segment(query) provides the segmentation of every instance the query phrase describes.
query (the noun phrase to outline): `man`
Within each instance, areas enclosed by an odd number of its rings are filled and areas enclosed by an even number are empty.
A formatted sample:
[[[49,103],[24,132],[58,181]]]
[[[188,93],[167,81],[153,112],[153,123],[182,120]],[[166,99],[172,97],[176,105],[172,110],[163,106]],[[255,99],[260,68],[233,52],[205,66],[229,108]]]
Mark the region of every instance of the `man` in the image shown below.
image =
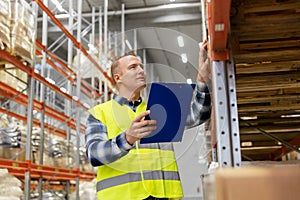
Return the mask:
[[[86,132],[86,149],[89,160],[93,166],[98,166],[97,181],[97,195],[99,200],[117,200],[122,199],[126,200],[159,199],[177,199],[183,196],[180,180],[172,144],[166,143],[144,144],[140,144],[139,140],[147,136],[156,129],[156,120],[144,120],[144,117],[150,114],[149,110],[146,111],[146,103],[140,98],[140,91],[146,87],[145,73],[142,67],[142,63],[134,56],[128,55],[120,58],[113,63],[111,67],[112,78],[116,83],[118,95],[114,95],[112,100],[96,106],[89,111],[90,115],[88,116]],[[191,107],[191,112],[187,120],[186,125],[190,127],[198,125],[206,121],[210,116],[210,97],[208,89],[205,83],[209,74],[208,60],[206,50],[207,42],[205,41],[200,49],[199,60],[199,72],[197,80],[195,99]]]

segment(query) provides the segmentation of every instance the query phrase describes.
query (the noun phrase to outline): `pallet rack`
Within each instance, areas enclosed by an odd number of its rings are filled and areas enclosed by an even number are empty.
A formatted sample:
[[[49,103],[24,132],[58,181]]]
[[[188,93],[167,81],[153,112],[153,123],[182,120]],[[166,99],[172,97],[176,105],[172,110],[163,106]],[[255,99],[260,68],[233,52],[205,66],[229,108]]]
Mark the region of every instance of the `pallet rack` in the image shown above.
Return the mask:
[[[81,19],[81,0],[77,2],[78,7],[76,16],[77,22],[77,38],[73,37],[74,21],[72,0],[69,8],[71,14],[69,20],[69,27],[67,28],[63,25],[47,7],[48,1],[35,0],[31,2],[35,17],[35,21],[36,27],[38,19],[37,15],[39,7],[43,12],[43,35],[42,42],[36,40],[35,48],[36,56],[42,59],[41,62],[42,68],[39,74],[33,67],[24,63],[4,50],[0,50],[0,58],[6,62],[12,64],[17,68],[21,70],[28,75],[28,95],[22,93],[0,81],[1,88],[0,95],[26,107],[28,111],[27,115],[23,115],[3,108],[0,109],[1,112],[27,123],[26,161],[17,161],[5,159],[0,159],[1,163],[0,167],[7,168],[9,172],[24,181],[24,187],[25,199],[30,199],[31,180],[39,180],[38,188],[40,200],[42,197],[42,189],[46,184],[42,184],[46,180],[51,186],[51,181],[62,181],[67,183],[66,190],[70,190],[70,181],[76,181],[76,199],[79,195],[79,184],[80,180],[84,180],[89,181],[95,178],[94,172],[85,172],[80,170],[79,150],[80,144],[80,134],[84,133],[85,127],[80,120],[80,114],[88,109],[88,105],[79,98],[83,94],[95,101],[103,96],[107,101],[108,97],[108,92],[112,92],[113,84],[112,80],[105,70],[98,64],[99,60],[95,60],[88,52],[81,41],[82,35]],[[75,131],[76,139],[76,168],[71,170],[57,167],[50,167],[43,165],[43,155],[40,159],[39,164],[32,163],[31,158],[31,135],[33,125],[41,127],[41,142],[40,151],[42,156],[44,140],[44,131],[45,129],[58,136],[67,139],[69,147],[72,133]],[[67,36],[68,40],[68,60],[66,61],[56,56],[55,51],[59,48],[59,44],[54,50],[47,45],[47,28],[48,18],[52,20],[62,32],[62,36]],[[80,76],[80,55],[82,54],[92,63],[94,68],[102,74],[102,80],[100,80],[99,88],[94,88],[94,78],[90,84]],[[48,89],[61,96],[67,101],[65,111],[60,111],[46,104],[45,97]],[[67,90],[63,90],[56,84],[47,79],[45,70],[46,64],[50,65],[57,72],[66,79]],[[73,54],[73,47],[77,48],[77,71],[72,70]],[[94,22],[88,29],[83,30],[87,33],[92,30],[91,36],[93,45],[95,44]],[[60,123],[63,127],[62,128],[45,122],[46,117],[53,119]],[[40,96],[38,101],[34,96],[34,85],[40,86]],[[38,111],[41,115],[40,119],[34,119],[33,114],[33,110]],[[76,108],[75,120],[72,116],[71,108]],[[75,90],[75,95],[70,93],[71,89]],[[100,15],[98,20],[102,22],[102,15]],[[108,55],[108,49],[106,48],[104,54]],[[107,41],[107,28],[106,26],[105,35]],[[102,27],[99,27],[101,34],[102,36]],[[104,93],[102,90],[102,85],[104,85]],[[33,65],[37,62],[33,59]],[[92,18],[95,20],[95,13]],[[102,51],[99,50],[99,56]]]

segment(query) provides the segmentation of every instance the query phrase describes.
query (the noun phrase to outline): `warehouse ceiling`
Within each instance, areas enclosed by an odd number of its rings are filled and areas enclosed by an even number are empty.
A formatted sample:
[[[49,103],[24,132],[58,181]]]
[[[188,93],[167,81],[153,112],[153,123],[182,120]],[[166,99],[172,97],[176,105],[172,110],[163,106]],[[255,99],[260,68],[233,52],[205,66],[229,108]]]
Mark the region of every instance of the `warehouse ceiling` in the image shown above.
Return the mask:
[[[234,60],[236,64],[236,76],[238,107],[243,160],[275,160],[292,150],[282,145],[286,142],[296,149],[300,147],[300,68],[300,17],[299,13],[300,3],[296,0],[267,0],[263,1],[257,0],[233,0],[231,10],[231,42]],[[177,0],[173,2],[166,0],[110,0],[108,4],[108,29],[112,37],[111,42],[111,49],[117,49],[116,54],[120,54],[121,45],[119,41],[114,41],[114,35],[120,36],[122,3],[125,3],[125,23],[126,37],[132,47],[136,46],[138,56],[146,57],[147,63],[152,63],[153,71],[152,80],[158,77],[159,81],[185,81],[188,77],[195,81],[197,72],[198,54],[199,49],[198,44],[202,39],[201,34],[201,14],[200,1],[193,1]],[[67,41],[62,39],[55,45],[55,41],[63,35],[55,25],[48,23],[48,42],[50,49],[66,61],[67,53]],[[83,29],[88,29],[92,21],[93,6],[97,17],[100,8],[104,8],[103,1],[83,0],[82,5]],[[64,24],[68,24],[67,18],[63,17],[64,12],[59,12],[51,0],[49,0],[49,7],[52,12],[60,16],[59,20]],[[86,49],[90,40],[89,34],[83,34],[81,40]],[[99,18],[95,18],[95,39],[99,38]],[[185,39],[185,47],[178,47],[177,37],[181,35]],[[69,1],[59,1],[66,11],[70,7]],[[187,56],[188,63],[182,62],[181,56],[184,52]],[[38,27],[41,34],[42,25],[40,13]],[[77,1],[72,1],[74,10],[77,11]],[[126,44],[126,51],[131,50]],[[76,28],[73,33],[76,37]]]
[[[108,3],[108,29],[109,33],[107,42],[111,44],[110,47],[116,56],[120,56],[122,47],[120,40],[121,36],[121,20],[122,2],[125,6],[125,36],[129,43],[126,43],[126,52],[131,50],[129,47],[136,49],[138,55],[142,56],[145,49],[147,63],[152,64],[148,66],[156,68],[155,75],[158,75],[160,80],[165,81],[176,81],[178,78],[185,81],[189,78],[195,81],[198,62],[198,55],[194,53],[199,51],[198,43],[201,41],[201,9],[199,1],[189,1],[179,0],[172,2],[168,0],[127,0],[123,1],[111,0]],[[82,29],[89,30],[88,34],[84,30],[81,39],[81,43],[88,49],[88,45],[92,31],[92,14],[94,8],[95,16],[95,39],[99,44],[99,8],[103,15],[104,1],[88,0],[83,0],[82,3]],[[67,39],[60,37],[63,35],[60,29],[55,25],[48,23],[48,42],[50,49],[66,61],[67,54]],[[68,27],[68,17],[65,17],[70,5],[70,1],[59,1],[65,11],[60,11],[55,5],[52,0],[48,0],[48,7],[65,26]],[[186,43],[184,47],[178,47],[177,40],[177,36],[182,36]],[[41,38],[42,22],[42,11],[39,14],[39,35]],[[75,12],[77,12],[77,1],[72,1]],[[182,61],[181,54],[185,54],[187,58],[187,62]],[[102,17],[102,28],[104,31],[104,17]],[[76,37],[76,26],[73,33]],[[159,68],[155,66],[165,66]],[[76,25],[76,20],[74,20],[74,24]],[[104,38],[103,32],[101,37]],[[117,36],[117,41],[114,40]]]

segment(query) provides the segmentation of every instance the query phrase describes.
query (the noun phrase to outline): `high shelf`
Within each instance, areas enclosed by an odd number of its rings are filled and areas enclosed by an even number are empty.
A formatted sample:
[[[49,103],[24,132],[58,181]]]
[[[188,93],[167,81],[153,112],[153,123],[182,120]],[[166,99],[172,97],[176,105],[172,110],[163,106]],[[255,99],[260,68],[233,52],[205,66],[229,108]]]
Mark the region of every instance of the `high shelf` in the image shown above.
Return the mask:
[[[42,41],[34,40],[32,49],[35,53],[32,60],[25,62],[21,55],[16,56],[5,50],[0,50],[0,54],[1,62],[10,64],[27,76],[25,89],[21,91],[1,80],[0,85],[0,97],[4,98],[18,107],[22,107],[21,112],[15,110],[8,107],[1,107],[0,112],[14,118],[27,125],[26,136],[26,144],[22,144],[25,150],[18,152],[18,158],[23,151],[26,152],[24,160],[20,161],[8,159],[1,159],[1,168],[7,168],[9,172],[24,182],[24,193],[25,199],[30,199],[30,194],[33,188],[38,188],[40,198],[42,198],[44,187],[51,187],[52,183],[55,188],[58,181],[66,184],[65,190],[70,190],[71,187],[70,182],[75,183],[75,190],[77,198],[79,194],[79,185],[80,181],[92,181],[96,176],[93,170],[89,171],[84,170],[81,164],[85,156],[81,154],[83,145],[81,142],[85,130],[84,119],[87,110],[90,106],[109,98],[109,93],[113,92],[113,83],[105,68],[103,69],[99,64],[99,58],[106,59],[102,54],[102,47],[98,47],[100,52],[96,55],[85,49],[91,41],[86,42],[84,36],[87,35],[94,40],[92,45],[95,45],[94,24],[89,24],[88,29],[82,29],[81,24],[84,19],[81,18],[81,0],[78,1],[77,14],[71,4],[69,8],[70,13],[69,23],[69,27],[64,26],[47,7],[48,1],[44,1],[36,0],[31,2],[32,14],[33,12],[35,28],[41,23],[43,27],[42,36]],[[66,141],[66,159],[56,166],[48,166],[48,164],[44,164],[45,160],[44,154],[46,139],[50,135],[54,135]],[[48,22],[56,24],[62,34],[60,38],[48,45],[47,37],[48,31],[47,26]],[[39,138],[40,144],[37,150],[33,154],[33,134],[32,132],[35,127],[40,127],[40,133]],[[56,55],[60,47],[63,42],[68,42],[68,50],[67,61]],[[91,69],[81,69],[81,59],[86,59],[92,64]],[[93,76],[91,81],[80,74],[88,70],[93,70]],[[42,20],[38,19],[38,14],[39,10],[44,13]],[[33,186],[32,180],[39,181],[38,186]],[[77,27],[77,38],[72,34]],[[61,37],[69,38],[62,42]],[[101,14],[99,18],[99,21],[103,20]],[[96,77],[100,77],[96,85]],[[72,153],[72,147],[75,151],[74,156]],[[39,155],[34,159],[32,155]],[[76,55],[74,58],[74,48]],[[27,3],[21,0],[22,3]]]

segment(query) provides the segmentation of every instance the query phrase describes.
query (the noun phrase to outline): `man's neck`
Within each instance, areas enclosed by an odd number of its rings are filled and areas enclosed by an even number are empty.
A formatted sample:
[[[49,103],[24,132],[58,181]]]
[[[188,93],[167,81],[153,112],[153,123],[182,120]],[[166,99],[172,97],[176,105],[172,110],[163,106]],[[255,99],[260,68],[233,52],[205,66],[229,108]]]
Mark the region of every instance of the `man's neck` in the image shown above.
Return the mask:
[[[127,99],[132,102],[133,102],[137,101],[140,97],[140,92],[134,92],[136,93],[121,91],[119,91],[119,96],[121,96]]]

